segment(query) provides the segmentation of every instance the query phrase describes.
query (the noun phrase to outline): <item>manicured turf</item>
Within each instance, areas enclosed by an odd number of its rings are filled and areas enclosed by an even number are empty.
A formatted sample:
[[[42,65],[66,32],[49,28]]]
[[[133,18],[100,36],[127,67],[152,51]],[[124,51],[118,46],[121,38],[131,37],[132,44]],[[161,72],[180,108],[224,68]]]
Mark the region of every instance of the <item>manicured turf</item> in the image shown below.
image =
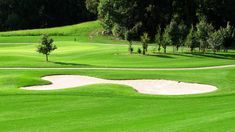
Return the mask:
[[[38,71],[0,71],[1,96],[0,101],[0,130],[23,131],[29,131],[33,130],[38,131],[54,131],[58,130],[65,131],[157,131],[225,131],[234,131],[235,116],[234,77],[235,68],[225,68],[227,69],[205,70],[194,71],[149,71],[145,72],[139,71],[107,71],[99,70],[81,71],[77,70],[57,71],[42,70]],[[49,74],[76,74],[93,76],[111,79],[124,79],[157,78],[210,84],[216,86],[220,89],[214,93],[198,95],[184,96],[156,96],[139,94],[129,87],[117,85],[95,85],[78,88],[56,91],[23,91],[16,88],[27,85],[40,84],[45,84],[46,82],[40,80],[40,76],[48,75]]]
[[[86,42],[105,43],[125,43],[127,42],[119,40],[113,37],[100,35],[102,34],[102,29],[100,24],[99,21],[93,21],[91,22],[87,22],[80,24],[68,26],[52,28],[44,29],[24,30],[14,31],[4,32],[0,32],[0,43],[26,43],[39,42],[41,37],[43,34],[47,34],[51,36],[55,41],[73,41]]]
[[[168,67],[172,68],[177,67],[197,67],[210,66],[231,64],[235,64],[235,52],[225,53],[220,53],[216,55],[212,54],[197,54],[193,55],[185,53],[175,54],[177,55],[170,54],[172,49],[169,46],[169,54],[166,55],[162,54],[155,54],[151,53],[153,48],[155,48],[155,46],[150,47],[149,50],[150,55],[145,56],[136,54],[130,55],[127,50],[129,46],[125,45],[109,45],[105,44],[85,43],[79,43],[66,41],[64,42],[56,42],[58,48],[50,57],[51,62],[47,63],[44,56],[36,52],[36,44],[0,44],[0,67],[127,67],[164,68]],[[136,49],[141,45],[136,45],[135,48]]]
[[[198,131],[235,131],[235,95],[235,68],[225,68],[221,69],[198,70],[188,71],[123,71],[101,70],[0,70],[0,131],[6,131],[96,131],[167,131]],[[235,64],[235,53],[233,49],[229,53],[207,54],[189,54],[184,52],[188,50],[185,47],[181,54],[172,54],[172,47],[168,47],[168,54],[152,53],[155,46],[153,45],[149,47],[149,55],[145,56],[136,54],[130,55],[127,51],[128,47],[125,41],[116,40],[111,37],[99,35],[100,29],[99,21],[95,21],[76,25],[57,28],[22,31],[0,33],[0,43],[5,43],[0,45],[0,67],[121,67],[162,68],[196,67]],[[20,87],[25,86],[50,83],[40,79],[41,76],[59,74],[84,75],[110,79],[164,79],[205,84],[213,85],[219,88],[216,92],[198,95],[182,96],[163,96],[139,94],[131,88],[127,86],[109,84],[93,85],[63,90],[51,91],[29,91],[19,90]],[[36,44],[23,44],[26,43],[39,42],[41,33],[48,33],[55,39],[58,49],[50,57],[51,62],[46,63],[43,56],[36,52]],[[135,43],[135,51],[142,45]],[[74,42],[75,38],[79,42]]]

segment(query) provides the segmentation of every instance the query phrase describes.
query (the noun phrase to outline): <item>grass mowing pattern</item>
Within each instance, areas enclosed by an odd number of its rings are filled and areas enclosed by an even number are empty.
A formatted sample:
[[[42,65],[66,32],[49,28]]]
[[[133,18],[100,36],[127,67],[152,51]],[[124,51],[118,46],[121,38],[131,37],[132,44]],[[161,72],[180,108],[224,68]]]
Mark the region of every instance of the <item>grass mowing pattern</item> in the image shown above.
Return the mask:
[[[229,131],[235,131],[235,95],[235,86],[234,82],[235,74],[235,68],[226,68],[222,69],[197,70],[193,71],[123,71],[101,70],[19,70],[0,70],[0,130],[5,131],[111,131],[178,131],[182,132],[197,131],[216,131],[220,132]],[[100,27],[98,21],[76,25],[57,28],[7,32],[0,33],[0,43],[12,43],[39,42],[41,33],[50,34],[55,39],[59,49],[52,54],[50,58],[53,61],[49,63],[44,62],[44,57],[35,52],[36,44],[0,44],[0,67],[140,67],[147,68],[154,67],[158,68],[177,67],[195,67],[234,64],[234,60],[235,56],[234,51],[227,53],[198,55],[192,55],[185,53],[177,54],[157,55],[152,53],[148,56],[136,55],[129,55],[127,51],[127,45],[101,45],[105,43],[118,44],[127,44],[124,41],[116,40],[111,37],[103,36],[96,34]],[[109,84],[101,85],[92,85],[72,89],[53,91],[28,91],[20,90],[19,87],[40,84],[46,84],[50,83],[40,79],[41,76],[53,74],[74,74],[85,75],[109,79],[166,79],[187,82],[192,82],[213,85],[219,88],[216,92],[201,95],[179,96],[161,96],[145,95],[137,93],[131,88],[126,86]],[[134,45],[136,50],[141,45]],[[75,38],[79,43],[72,42]],[[150,51],[156,46],[150,46]],[[172,53],[170,46],[168,52]]]
[[[64,131],[156,131],[217,131],[234,131],[235,116],[234,87],[234,68],[223,69],[199,70],[195,76],[195,71],[148,71],[144,72],[138,71],[119,71],[89,70],[91,71],[77,70],[63,71],[59,70],[49,71],[50,70],[30,71],[0,71],[0,94],[1,95],[0,102],[0,126],[1,130],[18,131],[29,131],[33,130],[42,131],[53,131],[57,130]],[[36,84],[46,84],[47,82],[40,80],[39,76],[49,75],[47,74],[76,74],[100,77],[110,79],[123,79],[158,78],[182,81],[204,83],[214,85],[220,89],[217,92],[208,94],[184,96],[160,96],[144,95],[137,93],[129,87],[118,85],[94,85],[71,89],[54,91],[29,91],[19,90],[18,87]]]
[[[127,50],[129,45],[109,45],[89,43],[79,43],[66,41],[64,42],[56,42],[58,50],[54,51],[49,58],[51,62],[47,63],[44,56],[36,52],[36,44],[0,44],[0,67],[119,67],[152,68],[164,68],[195,67],[214,66],[218,65],[235,64],[235,52],[225,53],[221,53],[216,55],[212,54],[199,54],[193,55],[185,53],[173,54],[152,54],[151,51],[155,46],[149,46],[150,55],[146,56],[136,54],[130,55]],[[172,53],[171,49],[173,48],[169,47],[167,52]],[[134,50],[141,46],[135,45]]]
[[[102,30],[102,28],[99,21],[90,21],[92,22],[87,22],[79,24],[61,27],[49,28],[42,29],[22,30],[16,31],[0,32],[0,43],[26,43],[39,42],[41,37],[43,34],[47,34],[51,36],[55,41],[73,41],[86,42],[105,43],[126,43],[125,41],[117,40],[113,37],[99,35]]]

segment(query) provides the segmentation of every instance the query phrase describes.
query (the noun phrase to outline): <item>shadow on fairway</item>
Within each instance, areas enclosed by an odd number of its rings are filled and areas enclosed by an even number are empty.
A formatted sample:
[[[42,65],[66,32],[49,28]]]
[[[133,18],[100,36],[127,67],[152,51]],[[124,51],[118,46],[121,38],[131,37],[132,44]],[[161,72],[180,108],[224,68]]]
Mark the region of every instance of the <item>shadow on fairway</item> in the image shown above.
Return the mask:
[[[166,54],[154,54],[156,55],[152,54],[147,54],[146,56],[158,57],[163,58],[175,58],[171,56]]]
[[[220,59],[235,60],[235,54],[227,53],[222,54],[220,53],[216,54],[212,53],[205,53],[207,54],[199,53],[181,53],[183,54],[179,53],[180,54],[175,53],[177,54],[170,54],[173,55],[177,56],[190,57],[198,57],[196,58],[204,57],[211,58]]]
[[[92,67],[92,65],[82,64],[74,63],[60,62],[50,62],[52,63],[60,65],[70,66],[74,66],[85,67]]]

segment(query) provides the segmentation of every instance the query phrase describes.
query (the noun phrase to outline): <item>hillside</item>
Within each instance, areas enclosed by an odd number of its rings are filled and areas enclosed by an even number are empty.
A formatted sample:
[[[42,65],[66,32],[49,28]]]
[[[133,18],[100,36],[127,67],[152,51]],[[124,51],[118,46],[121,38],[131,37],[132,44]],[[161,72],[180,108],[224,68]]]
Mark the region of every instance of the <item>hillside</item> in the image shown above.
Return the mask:
[[[0,36],[35,36],[39,36],[43,34],[47,34],[51,36],[77,36],[75,35],[83,36],[88,36],[89,34],[90,33],[96,29],[100,29],[101,27],[99,23],[99,21],[90,21],[92,22],[87,22],[79,24],[66,26],[60,27],[50,28],[40,29],[24,30],[12,31],[4,32],[0,32]]]

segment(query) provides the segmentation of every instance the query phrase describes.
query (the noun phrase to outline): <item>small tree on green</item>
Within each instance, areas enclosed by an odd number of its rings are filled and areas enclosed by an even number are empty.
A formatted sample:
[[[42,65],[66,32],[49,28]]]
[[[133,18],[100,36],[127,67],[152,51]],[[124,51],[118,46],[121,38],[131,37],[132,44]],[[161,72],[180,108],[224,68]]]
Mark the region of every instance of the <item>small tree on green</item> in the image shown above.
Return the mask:
[[[38,44],[37,51],[38,52],[46,56],[46,60],[48,63],[49,59],[50,58],[48,58],[51,52],[57,49],[57,46],[52,43],[54,42],[53,39],[49,38],[49,36],[47,35],[43,35],[42,40],[41,38],[41,43],[39,46]]]
[[[130,54],[132,54],[134,50],[132,46],[133,45],[133,41],[134,37],[132,32],[131,31],[127,31],[125,34],[125,38],[129,43],[129,48],[128,49]]]
[[[186,39],[185,45],[189,47],[192,54],[193,51],[194,53],[194,49],[199,46],[199,42],[197,40],[196,32],[193,26],[192,26],[188,35]]]
[[[148,46],[148,44],[150,40],[148,33],[144,33],[141,37],[142,46],[143,48],[143,52],[142,52],[144,56],[146,54]]]

